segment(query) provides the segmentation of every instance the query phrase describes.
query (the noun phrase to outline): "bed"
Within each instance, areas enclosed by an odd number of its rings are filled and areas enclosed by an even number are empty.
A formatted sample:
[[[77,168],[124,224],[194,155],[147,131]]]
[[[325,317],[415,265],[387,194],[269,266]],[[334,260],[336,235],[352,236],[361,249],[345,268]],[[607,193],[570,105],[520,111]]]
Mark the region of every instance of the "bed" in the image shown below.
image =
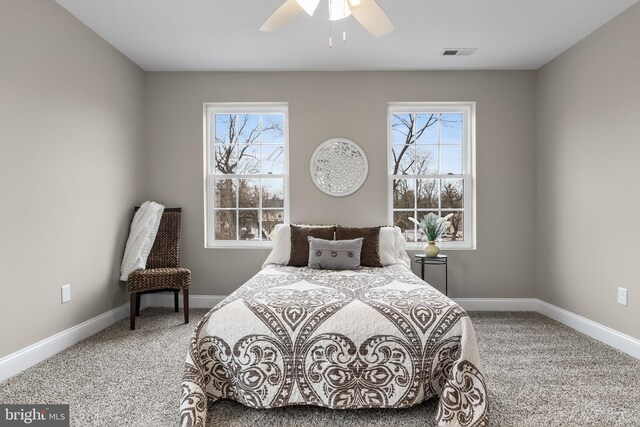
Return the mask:
[[[269,264],[208,313],[198,325],[191,341],[186,361],[181,392],[180,418],[182,426],[202,426],[206,424],[208,405],[220,399],[231,399],[253,408],[272,408],[290,405],[314,405],[336,409],[377,408],[401,408],[413,406],[433,397],[439,397],[436,424],[442,426],[486,426],[489,418],[486,383],[481,367],[473,324],[462,308],[413,274],[403,261],[391,265],[338,271]]]

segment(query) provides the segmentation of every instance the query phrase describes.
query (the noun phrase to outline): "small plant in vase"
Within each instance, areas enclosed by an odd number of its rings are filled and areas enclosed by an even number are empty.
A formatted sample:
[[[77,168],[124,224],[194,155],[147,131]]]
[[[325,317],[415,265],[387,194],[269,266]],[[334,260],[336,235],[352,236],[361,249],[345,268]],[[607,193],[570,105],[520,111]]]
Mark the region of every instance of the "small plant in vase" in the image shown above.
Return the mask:
[[[449,218],[454,214],[450,213],[444,217],[439,217],[433,213],[428,213],[420,222],[410,216],[409,219],[416,224],[418,228],[426,237],[428,242],[424,249],[425,255],[428,257],[435,257],[439,254],[440,250],[436,243],[436,242],[441,236],[450,226]]]

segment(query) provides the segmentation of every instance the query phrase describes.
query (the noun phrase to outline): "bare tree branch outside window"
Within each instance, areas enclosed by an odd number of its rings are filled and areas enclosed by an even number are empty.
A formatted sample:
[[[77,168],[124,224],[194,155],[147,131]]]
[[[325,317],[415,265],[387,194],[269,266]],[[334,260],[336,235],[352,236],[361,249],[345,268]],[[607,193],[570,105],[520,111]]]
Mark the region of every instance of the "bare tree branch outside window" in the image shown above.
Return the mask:
[[[282,175],[285,171],[284,122],[282,114],[260,113],[250,114],[215,114],[214,118],[215,128],[212,133],[214,141],[211,145],[215,171],[215,240],[268,240],[271,232],[277,224],[284,222],[284,180]],[[225,175],[232,176],[225,179]]]
[[[462,115],[454,113],[447,114],[435,113],[401,113],[392,115],[391,120],[392,129],[390,174],[394,177],[392,181],[392,199],[394,215],[394,224],[400,227],[405,233],[407,240],[422,240],[412,221],[407,220],[409,216],[421,218],[430,212],[443,216],[452,212],[450,228],[443,235],[444,240],[452,241],[463,240],[464,194],[464,179],[445,179],[450,175],[460,174],[462,170]]]

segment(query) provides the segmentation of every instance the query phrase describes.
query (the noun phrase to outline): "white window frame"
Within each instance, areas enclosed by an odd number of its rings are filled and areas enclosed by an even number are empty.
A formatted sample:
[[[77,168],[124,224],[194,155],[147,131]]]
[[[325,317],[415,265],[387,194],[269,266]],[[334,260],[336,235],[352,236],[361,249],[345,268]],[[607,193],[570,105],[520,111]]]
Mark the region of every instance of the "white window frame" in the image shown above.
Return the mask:
[[[387,126],[388,130],[387,141],[387,170],[388,222],[393,225],[393,180],[405,178],[420,179],[464,178],[464,198],[463,202],[464,220],[464,242],[439,241],[438,245],[444,250],[475,250],[477,246],[476,231],[476,189],[475,160],[476,148],[475,125],[475,102],[412,102],[408,103],[388,103]],[[438,174],[426,175],[393,175],[392,134],[392,115],[397,114],[420,114],[423,113],[463,113],[463,173],[459,175],[442,175]],[[407,249],[416,250],[424,247],[426,242],[407,242]]]
[[[284,198],[283,209],[284,223],[289,223],[289,148],[288,103],[269,103],[265,102],[239,103],[203,103],[203,178],[204,200],[204,248],[273,248],[273,241],[219,240],[215,240],[215,216],[213,207],[215,206],[215,189],[213,183],[215,177],[225,176],[230,179],[273,178],[283,178],[283,192]],[[211,132],[215,126],[212,120],[216,114],[258,114],[260,113],[282,113],[284,117],[283,121],[284,143],[284,163],[283,174],[229,174],[223,175],[215,174],[215,164],[212,154],[212,146]],[[261,212],[263,208],[257,208]]]

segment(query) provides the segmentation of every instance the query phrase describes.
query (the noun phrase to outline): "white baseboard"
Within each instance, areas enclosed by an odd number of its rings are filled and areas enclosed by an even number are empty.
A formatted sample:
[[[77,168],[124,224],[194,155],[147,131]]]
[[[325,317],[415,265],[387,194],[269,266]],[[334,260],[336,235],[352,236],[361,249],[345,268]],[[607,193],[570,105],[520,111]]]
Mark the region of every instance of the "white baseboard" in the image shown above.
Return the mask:
[[[640,360],[640,340],[632,337],[553,305],[535,298],[459,298],[454,300],[467,311],[535,311],[628,354]],[[107,312],[0,359],[0,382],[32,366],[111,325],[129,316],[129,304],[125,304]],[[141,308],[154,307],[173,307],[174,301],[172,293],[142,295]],[[214,295],[190,295],[190,308],[211,308],[223,300],[226,296]],[[182,295],[179,299],[182,308]]]
[[[541,300],[537,300],[537,307],[535,311],[580,332],[634,357],[640,360],[640,340],[588,319],[553,305]]]
[[[534,298],[457,298],[453,300],[467,311],[536,311],[536,305],[538,300]]]
[[[552,319],[634,357],[640,360],[640,340],[561,308],[541,300],[534,298],[456,298],[455,302],[468,311],[534,311]]]
[[[84,339],[121,320],[128,317],[129,313],[129,304],[125,304],[63,331],[0,359],[0,382],[46,359]]]
[[[129,316],[129,304],[127,303],[109,311],[63,331],[0,359],[0,381],[3,381],[69,347],[111,325]],[[141,309],[149,307],[173,307],[174,301],[173,294],[167,293],[143,295],[141,299]],[[211,308],[224,299],[226,296],[204,295],[190,295],[189,300],[191,308]],[[179,300],[181,308],[183,299],[181,294]]]

